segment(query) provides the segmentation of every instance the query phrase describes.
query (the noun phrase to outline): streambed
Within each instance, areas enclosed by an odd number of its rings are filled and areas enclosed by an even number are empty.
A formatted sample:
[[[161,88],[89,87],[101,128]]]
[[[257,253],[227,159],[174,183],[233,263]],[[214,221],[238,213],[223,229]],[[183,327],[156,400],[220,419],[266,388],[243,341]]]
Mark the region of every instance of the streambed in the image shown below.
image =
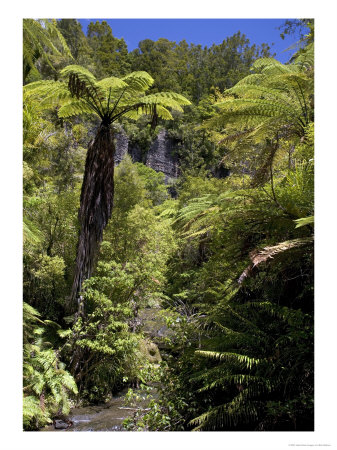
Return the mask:
[[[123,421],[128,418],[133,416],[138,410],[143,410],[148,407],[149,399],[141,399],[146,397],[146,392],[140,389],[134,389],[134,393],[137,394],[137,401],[129,405],[126,401],[127,388],[121,391],[109,401],[103,404],[72,408],[67,418],[74,423],[68,428],[57,428],[52,424],[45,427],[39,431],[55,431],[59,432],[82,431],[126,431],[123,427]],[[161,360],[160,352],[155,342],[159,343],[161,339],[170,336],[170,332],[167,327],[164,320],[158,312],[161,308],[147,308],[140,311],[139,316],[145,338],[141,343],[141,350],[147,360],[153,364],[159,364]],[[157,393],[157,388],[156,383],[151,383],[151,397],[156,399]]]
[[[60,432],[83,431],[126,431],[123,427],[123,422],[126,418],[131,417],[137,410],[146,408],[147,400],[141,400],[137,401],[137,406],[125,406],[125,397],[128,389],[125,389],[107,403],[100,405],[92,405],[83,407],[73,408],[68,417],[73,423],[73,425],[66,429],[56,429],[52,424],[42,429],[41,431],[56,431]]]

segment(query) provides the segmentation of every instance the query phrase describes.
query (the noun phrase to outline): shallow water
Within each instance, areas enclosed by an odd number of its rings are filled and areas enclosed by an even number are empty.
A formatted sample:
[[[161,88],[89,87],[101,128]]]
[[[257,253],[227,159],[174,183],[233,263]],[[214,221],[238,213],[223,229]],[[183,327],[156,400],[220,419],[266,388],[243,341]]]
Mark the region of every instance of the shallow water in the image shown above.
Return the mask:
[[[60,432],[81,431],[126,431],[123,427],[123,422],[126,418],[131,417],[139,409],[147,408],[148,400],[138,400],[135,407],[129,406],[125,406],[125,396],[128,390],[126,388],[105,404],[74,408],[70,412],[68,418],[73,421],[73,425],[66,429],[55,429],[53,425],[46,426],[40,431],[56,431]],[[157,342],[160,344],[162,338],[170,336],[170,332],[167,327],[164,320],[158,312],[160,308],[156,307],[154,308],[148,308],[141,310],[139,314],[142,324],[142,330],[147,338],[148,342]],[[155,358],[157,360],[153,361],[154,356],[150,357],[150,362],[158,364],[161,359],[160,353],[157,347]],[[153,388],[151,395],[155,398],[157,394],[157,388],[156,383],[150,383]],[[140,389],[134,389],[134,392],[140,394],[145,393]],[[145,356],[149,359],[149,353]]]
[[[140,404],[135,407],[125,407],[125,396],[127,389],[112,398],[107,404],[82,407],[72,409],[68,417],[73,423],[73,425],[67,429],[55,429],[53,425],[49,425],[40,431],[57,431],[61,432],[80,431],[125,431],[122,424],[125,419],[133,415],[142,405]]]

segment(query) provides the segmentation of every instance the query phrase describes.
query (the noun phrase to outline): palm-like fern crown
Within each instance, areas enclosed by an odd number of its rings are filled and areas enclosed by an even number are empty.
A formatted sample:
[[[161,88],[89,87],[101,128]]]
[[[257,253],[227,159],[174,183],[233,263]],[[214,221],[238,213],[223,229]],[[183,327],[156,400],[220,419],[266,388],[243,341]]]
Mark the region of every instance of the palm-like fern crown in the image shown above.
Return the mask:
[[[217,103],[219,113],[206,122],[206,127],[221,129],[227,141],[242,139],[252,139],[256,142],[262,141],[267,137],[274,136],[276,132],[286,135],[296,135],[302,137],[309,122],[313,120],[312,96],[313,92],[313,78],[311,69],[313,65],[313,46],[309,47],[305,53],[301,53],[292,64],[285,65],[272,58],[263,58],[255,61],[251,69],[253,73],[241,80],[232,88],[225,91],[223,100]]]
[[[94,114],[100,117],[103,123],[110,124],[123,115],[136,120],[143,114],[149,114],[166,119],[173,119],[167,107],[182,112],[182,106],[191,104],[186,98],[179,94],[172,92],[163,92],[145,95],[146,91],[150,88],[154,81],[148,73],[143,71],[136,71],[122,78],[110,77],[98,81],[90,71],[80,66],[70,65],[61,70],[61,76],[64,81],[38,81],[25,86],[24,90],[27,95],[36,97],[41,100],[41,104],[47,108],[59,106],[58,112],[59,118],[65,118],[86,113]]]

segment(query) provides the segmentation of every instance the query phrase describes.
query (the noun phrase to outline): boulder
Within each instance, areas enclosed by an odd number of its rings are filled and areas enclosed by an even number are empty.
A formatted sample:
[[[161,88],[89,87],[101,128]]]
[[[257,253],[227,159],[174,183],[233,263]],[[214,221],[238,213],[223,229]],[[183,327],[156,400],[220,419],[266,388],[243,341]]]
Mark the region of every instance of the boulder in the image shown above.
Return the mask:
[[[162,359],[159,350],[158,346],[153,342],[152,342],[148,339],[142,339],[140,343],[140,350],[141,352],[149,362],[154,364],[158,364],[160,363]]]
[[[57,429],[65,429],[69,428],[72,424],[72,422],[70,421],[66,422],[62,420],[58,419],[57,419],[53,421],[54,425],[54,428]]]

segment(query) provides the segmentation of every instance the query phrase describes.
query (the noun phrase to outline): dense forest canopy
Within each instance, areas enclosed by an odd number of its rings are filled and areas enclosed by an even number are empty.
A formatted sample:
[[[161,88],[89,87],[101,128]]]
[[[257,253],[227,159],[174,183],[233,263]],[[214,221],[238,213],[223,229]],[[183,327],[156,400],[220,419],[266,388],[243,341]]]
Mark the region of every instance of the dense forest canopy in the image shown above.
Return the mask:
[[[115,394],[127,388],[126,403],[138,405],[122,425],[126,430],[175,431],[209,430],[224,431],[310,431],[314,429],[314,279],[313,256],[314,228],[314,22],[311,18],[285,22],[282,33],[299,32],[298,50],[286,65],[276,60],[268,44],[254,45],[240,31],[209,47],[166,40],[141,40],[137,48],[129,53],[125,40],[116,38],[107,22],[91,22],[86,36],[76,19],[23,19],[23,240],[23,429],[36,430],[61,420],[72,430],[71,411],[74,406],[109,403]],[[165,163],[175,167],[174,176],[165,174]],[[128,142],[128,150],[118,159],[122,142]]]

